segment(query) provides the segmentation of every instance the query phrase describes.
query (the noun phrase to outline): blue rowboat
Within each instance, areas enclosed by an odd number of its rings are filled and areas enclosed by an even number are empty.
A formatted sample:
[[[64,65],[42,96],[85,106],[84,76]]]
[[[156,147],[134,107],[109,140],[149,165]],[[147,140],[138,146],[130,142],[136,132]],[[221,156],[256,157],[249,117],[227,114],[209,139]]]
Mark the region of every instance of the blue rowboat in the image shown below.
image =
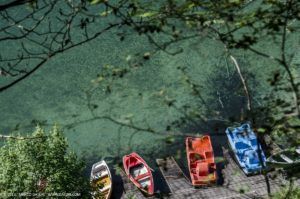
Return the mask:
[[[256,136],[249,124],[244,124],[239,127],[231,128],[230,127],[226,129],[226,134],[228,138],[229,144],[232,150],[237,161],[242,169],[246,175],[258,173],[262,170],[262,163],[265,167],[266,165],[266,158],[262,149],[260,145],[258,145],[258,141]],[[262,162],[261,162],[259,157],[259,153],[261,154],[261,158]]]

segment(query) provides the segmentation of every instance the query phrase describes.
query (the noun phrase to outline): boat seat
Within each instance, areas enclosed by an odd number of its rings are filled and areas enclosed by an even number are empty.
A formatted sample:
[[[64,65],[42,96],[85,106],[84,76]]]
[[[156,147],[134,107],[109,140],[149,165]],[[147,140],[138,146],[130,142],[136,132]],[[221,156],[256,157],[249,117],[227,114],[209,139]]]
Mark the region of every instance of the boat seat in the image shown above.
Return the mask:
[[[140,175],[144,174],[148,172],[146,167],[141,163],[137,164],[133,167],[131,167],[129,173],[130,171],[130,173],[133,177],[134,178]]]
[[[94,179],[98,179],[108,175],[108,171],[104,170],[106,171],[102,171],[101,173],[101,171],[97,173],[94,174]]]
[[[103,192],[111,188],[111,184],[108,185],[100,189],[101,192]]]
[[[213,152],[211,151],[206,151],[205,154],[206,158],[208,159],[213,157]]]
[[[144,178],[149,177],[149,174],[147,173],[140,175],[136,177],[135,178],[136,181],[140,180]]]
[[[195,160],[193,164],[197,164],[196,165],[199,163],[205,162],[205,159],[204,158],[202,159]]]
[[[281,154],[280,157],[288,163],[293,163],[294,161],[290,159],[290,158],[283,154]]]
[[[190,170],[194,173],[198,173],[196,171],[197,165],[203,162],[205,162],[205,160],[203,159],[201,160],[197,160],[192,163],[191,164],[191,168],[194,168]]]
[[[247,144],[243,142],[239,141],[235,143],[235,148],[238,150],[243,150],[248,149],[251,147]]]
[[[201,160],[205,158],[204,156],[197,153],[192,152],[194,153],[189,153],[189,157],[191,162],[195,162],[199,160]]]
[[[209,164],[206,162],[201,162],[197,164],[196,169],[196,173],[200,176],[205,176],[209,174]]]

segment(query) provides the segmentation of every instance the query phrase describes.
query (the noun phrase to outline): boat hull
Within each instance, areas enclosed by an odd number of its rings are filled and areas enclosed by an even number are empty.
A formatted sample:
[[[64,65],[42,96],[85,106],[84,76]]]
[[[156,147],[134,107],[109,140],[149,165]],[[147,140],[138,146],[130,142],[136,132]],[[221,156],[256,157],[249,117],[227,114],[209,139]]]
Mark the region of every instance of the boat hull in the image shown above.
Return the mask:
[[[260,173],[265,166],[266,168],[266,158],[254,132],[252,131],[249,124],[243,124],[242,126],[234,128],[227,128],[226,133],[228,140],[228,144],[230,148],[233,153],[234,158],[240,167],[246,175],[251,175]]]
[[[124,156],[123,159],[123,164],[125,172],[128,177],[134,185],[138,188],[145,194],[151,197],[154,193],[154,183],[152,173],[150,168],[147,164],[138,154],[133,152],[133,153]]]
[[[298,150],[283,150],[276,154],[274,154],[267,159],[267,162],[270,167],[281,168],[299,167],[300,165],[300,154],[296,151]]]
[[[90,177],[90,181],[92,189],[92,198],[95,199],[104,199],[102,198],[108,199],[111,197],[112,191],[112,180],[111,173],[107,164],[103,159],[102,161],[95,163],[92,167],[91,175]]]
[[[216,167],[213,150],[211,143],[210,137],[206,135],[207,136],[199,137],[187,137],[186,140],[186,148],[188,164],[192,185],[196,187],[199,186],[205,186],[210,185],[216,183],[217,178]]]

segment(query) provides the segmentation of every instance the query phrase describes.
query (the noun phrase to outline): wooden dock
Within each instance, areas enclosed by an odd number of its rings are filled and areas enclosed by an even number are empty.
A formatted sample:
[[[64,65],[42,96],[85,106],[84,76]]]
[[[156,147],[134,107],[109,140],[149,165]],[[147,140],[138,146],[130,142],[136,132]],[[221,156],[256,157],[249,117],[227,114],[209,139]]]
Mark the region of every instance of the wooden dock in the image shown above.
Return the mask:
[[[118,192],[122,192],[120,193],[118,193],[116,197],[115,195],[111,198],[116,198],[133,199],[142,199],[146,198],[142,193],[142,192],[138,190],[136,186],[132,183],[126,175],[124,171],[122,169],[119,174],[121,178],[122,182],[120,182],[117,184],[114,185],[118,187]]]
[[[159,172],[163,176],[158,180],[166,182],[163,185],[168,187],[163,190],[168,190],[168,193],[156,188],[157,195],[150,198],[160,197],[158,198],[198,199],[228,199],[232,198],[237,199],[246,199],[263,197],[267,196],[267,188],[265,179],[263,175],[246,176],[237,165],[227,150],[223,148],[224,162],[224,168],[219,172],[224,180],[222,185],[215,185],[203,188],[194,188],[191,184],[189,178],[184,173],[173,157],[169,157],[165,159],[157,159],[156,162],[158,166],[158,170],[153,173]],[[129,199],[133,198],[138,199],[146,198],[128,179],[124,173],[121,173],[121,177],[123,182],[123,192],[120,198]],[[273,179],[268,178],[272,193],[277,192],[283,181],[280,177]]]

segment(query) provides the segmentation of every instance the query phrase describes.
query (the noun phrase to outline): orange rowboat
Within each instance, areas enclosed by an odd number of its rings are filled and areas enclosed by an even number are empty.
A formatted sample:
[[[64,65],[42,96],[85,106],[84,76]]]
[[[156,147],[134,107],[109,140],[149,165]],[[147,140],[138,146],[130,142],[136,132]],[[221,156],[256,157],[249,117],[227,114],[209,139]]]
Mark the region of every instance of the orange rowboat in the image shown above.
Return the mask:
[[[150,168],[147,164],[137,153],[133,152],[133,153],[124,156],[123,159],[123,163],[124,169],[127,175],[132,182],[143,192],[149,196],[150,196],[154,194],[154,185],[152,173]]]
[[[192,185],[195,186],[203,186],[211,184],[216,182],[217,177],[216,170],[216,165],[215,163],[213,149],[211,143],[210,137],[208,135],[204,135],[206,136],[195,138],[197,137],[187,137],[186,140],[186,147],[188,164],[190,175],[192,181]]]

